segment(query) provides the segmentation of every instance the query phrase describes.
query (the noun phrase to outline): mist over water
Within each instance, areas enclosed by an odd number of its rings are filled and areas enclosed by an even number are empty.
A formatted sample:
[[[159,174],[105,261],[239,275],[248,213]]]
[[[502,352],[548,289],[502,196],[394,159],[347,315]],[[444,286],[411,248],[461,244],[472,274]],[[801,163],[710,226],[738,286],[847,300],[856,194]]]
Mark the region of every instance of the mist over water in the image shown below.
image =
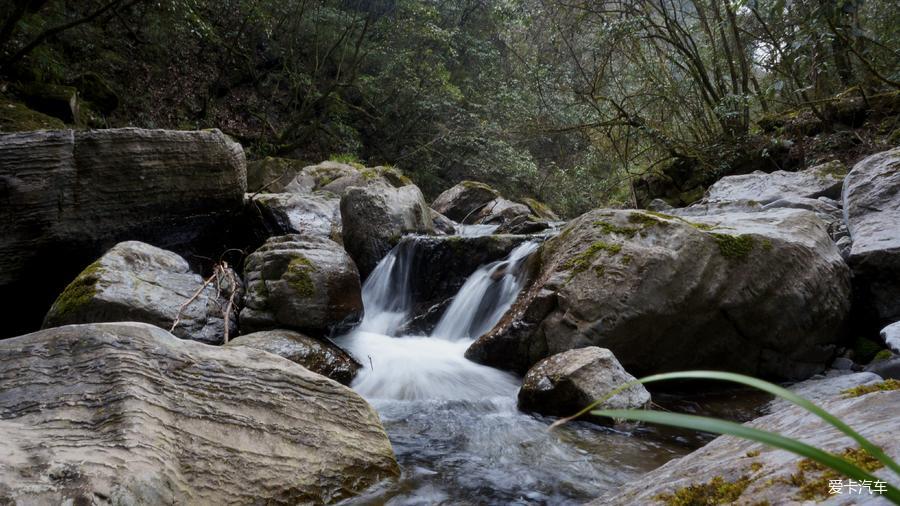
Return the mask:
[[[622,433],[578,423],[550,432],[547,419],[522,413],[516,408],[516,395],[522,379],[507,372],[468,361],[463,354],[474,339],[491,329],[511,306],[524,285],[524,264],[539,244],[527,241],[513,250],[507,258],[482,266],[468,278],[430,335],[398,335],[404,323],[413,317],[410,284],[416,259],[415,240],[403,241],[378,264],[363,286],[364,319],[354,331],[338,340],[363,366],[352,386],[379,411],[404,473],[399,482],[347,502],[354,504],[387,504],[410,505],[444,503],[507,504],[580,504],[686,451],[682,448],[646,441]]]

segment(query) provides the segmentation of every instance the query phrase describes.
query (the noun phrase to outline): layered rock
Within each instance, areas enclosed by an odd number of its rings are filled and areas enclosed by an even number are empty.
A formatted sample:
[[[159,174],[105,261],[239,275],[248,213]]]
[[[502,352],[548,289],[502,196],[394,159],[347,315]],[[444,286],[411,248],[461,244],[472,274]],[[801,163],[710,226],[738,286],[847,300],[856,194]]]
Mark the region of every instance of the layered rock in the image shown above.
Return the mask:
[[[799,198],[814,199],[821,197],[836,199],[840,196],[843,180],[848,170],[838,160],[793,173],[780,170],[768,173],[759,170],[749,174],[723,177],[709,188],[704,200],[711,204],[722,203],[755,202],[760,205],[766,205],[781,199]]]
[[[606,396],[615,389],[635,379],[619,363],[609,350],[596,347],[587,347],[566,351],[541,360],[528,371],[518,394],[519,409],[555,416],[571,416],[592,403]],[[650,401],[650,394],[642,385],[636,384],[618,393],[599,405],[597,409],[637,409],[645,407]],[[602,423],[610,423],[609,419],[586,415],[587,419]]]
[[[315,336],[329,334],[333,329],[356,321],[362,313],[361,287],[358,271],[353,261],[339,244],[326,238],[315,236],[288,235],[271,238],[246,259],[244,271],[247,292],[244,307],[240,314],[240,325],[243,333],[278,328],[289,328],[308,332]]]
[[[282,357],[303,366],[313,372],[324,376],[346,385],[350,384],[361,365],[354,360],[348,353],[332,343],[325,341],[311,338],[300,333],[288,330],[272,330],[259,332],[243,335],[229,342],[225,346],[234,347],[242,346],[262,350]]]
[[[501,195],[487,184],[473,181],[463,181],[443,192],[434,201],[431,207],[436,211],[458,222],[473,223],[470,216]]]
[[[177,254],[137,241],[126,241],[115,246],[79,274],[60,295],[51,307],[44,320],[44,328],[80,323],[131,321],[148,323],[168,330],[178,321],[173,331],[176,336],[212,344],[222,343],[225,337],[225,317],[227,312],[228,336],[237,336],[237,317],[242,295],[240,279],[230,268],[222,272],[220,280],[206,284],[201,276],[191,271],[187,262]]]
[[[215,257],[222,252],[221,240],[229,220],[241,211],[246,184],[245,161],[242,147],[217,130],[191,132],[127,129],[81,131],[63,130],[0,135],[0,191],[5,197],[0,213],[0,305],[21,317],[1,332],[16,332],[15,323],[35,329],[51,301],[82,267],[122,240],[140,240],[182,253],[192,251]]]
[[[5,386],[0,394],[0,452],[0,502],[15,504],[91,504],[98,501],[119,504],[320,504],[337,502],[387,478],[400,475],[389,441],[374,410],[352,390],[280,357],[246,347],[220,348],[177,339],[158,327],[137,323],[112,323],[59,327],[0,342],[0,378]]]
[[[875,318],[883,323],[900,320],[900,147],[868,157],[856,164],[846,178],[843,191],[844,215],[853,241],[848,260],[854,275],[854,287],[858,292],[862,305],[871,306]]]
[[[807,211],[781,209],[763,212],[718,214],[688,220],[660,214],[634,211],[595,210],[580,217],[541,247],[541,272],[500,323],[471,346],[465,356],[478,362],[523,372],[541,358],[575,348],[598,346],[610,349],[629,372],[641,375],[663,371],[697,368],[724,369],[779,378],[805,378],[821,370],[832,355],[850,305],[849,272],[820,220]]]
[[[341,199],[329,193],[304,194],[282,193],[262,193],[249,198],[249,203],[252,207],[251,212],[256,211],[264,229],[271,235],[298,234],[324,237],[340,242],[342,225],[339,205]]]
[[[705,503],[715,497],[718,504],[776,504],[816,502],[826,504],[885,504],[885,500],[875,495],[863,494],[829,494],[829,479],[847,479],[792,453],[751,441],[722,435],[700,449],[684,457],[670,461],[661,467],[591,503],[597,505],[665,504],[680,498],[679,504]],[[853,397],[843,393],[847,385],[872,383],[874,374],[863,373],[855,375],[816,381],[817,385],[799,384],[800,395],[808,395],[815,402],[881,448],[895,461],[900,455],[900,440],[894,436],[900,429],[900,422],[894,414],[896,405],[900,400],[900,391],[884,391]],[[872,474],[889,483],[893,478],[891,471],[875,464],[844,434],[802,408],[783,402],[769,414],[745,424],[758,429],[778,433],[832,453],[842,454],[873,469]]]
[[[372,271],[377,263],[397,243],[404,234],[430,234],[434,231],[431,212],[419,188],[414,185],[395,187],[377,178],[364,186],[349,187],[341,199],[340,206],[343,228],[344,245],[358,266],[360,274],[365,277]]]

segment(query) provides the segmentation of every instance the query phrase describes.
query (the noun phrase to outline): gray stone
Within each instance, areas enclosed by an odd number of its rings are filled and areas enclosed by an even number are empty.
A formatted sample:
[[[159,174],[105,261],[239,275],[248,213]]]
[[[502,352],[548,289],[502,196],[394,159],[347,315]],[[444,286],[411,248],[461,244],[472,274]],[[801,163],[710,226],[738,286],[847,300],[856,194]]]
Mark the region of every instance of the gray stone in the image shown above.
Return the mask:
[[[531,211],[526,205],[508,200],[502,197],[498,197],[484,205],[481,209],[474,213],[468,221],[472,223],[487,224],[504,224],[521,217],[527,218],[531,216]]]
[[[340,206],[343,225],[344,245],[358,266],[360,274],[365,277],[373,270],[375,266],[401,238],[405,234],[432,234],[434,231],[431,212],[419,188],[414,185],[408,185],[396,188],[380,178],[369,182],[365,187],[350,187],[341,199]]]
[[[431,212],[433,228],[434,228],[436,234],[441,235],[452,235],[456,233],[456,224],[452,220],[432,209]]]
[[[326,189],[329,184],[340,181],[329,190],[339,195],[344,188],[352,185],[363,184],[363,179],[358,169],[348,164],[330,161],[326,161],[315,165],[304,167],[285,188],[286,192],[305,194]]]
[[[340,242],[342,225],[339,205],[341,199],[329,193],[302,194],[286,193],[265,193],[252,196],[249,200],[251,205],[255,207],[262,219],[266,229],[274,235],[297,234],[325,237]]]
[[[865,370],[876,374],[885,379],[895,379],[900,380],[900,355],[895,354],[887,358],[879,360],[877,359],[866,366]]]
[[[127,321],[145,322],[169,330],[177,318],[179,322],[173,332],[178,337],[214,344],[222,343],[225,336],[225,311],[232,299],[231,309],[228,314],[229,336],[237,336],[237,317],[240,306],[242,290],[239,277],[229,268],[220,281],[204,286],[204,279],[191,271],[187,262],[176,254],[138,241],[128,241],[116,245],[77,276],[56,300],[45,317],[43,328],[54,327],[70,324]],[[198,292],[199,296],[182,308]]]
[[[732,202],[756,202],[763,206],[781,199],[803,198],[815,199],[821,196],[836,198],[840,195],[843,179],[847,171],[841,162],[834,161],[797,172],[777,171],[769,173],[758,171],[748,174],[723,177],[710,187],[704,200],[710,204]]]
[[[619,363],[609,350],[596,347],[585,347],[560,353],[544,359],[533,366],[524,377],[523,385],[518,394],[519,409],[555,416],[570,416],[608,394],[614,389],[635,380]],[[638,383],[615,395],[600,405],[597,409],[636,409],[645,407],[650,401],[650,393]],[[586,420],[608,424],[610,419],[585,415]]]
[[[431,207],[449,218],[461,223],[474,223],[471,218],[474,213],[495,199],[499,197],[499,193],[488,185],[483,183],[472,181],[463,181],[440,194],[434,201]]]
[[[850,305],[850,272],[826,232],[823,223],[808,211],[780,209],[765,212],[717,214],[690,220],[636,211],[594,210],[572,221],[558,236],[543,243],[540,252],[541,271],[498,325],[468,348],[466,356],[477,362],[523,372],[541,358],[574,348],[597,346],[610,349],[629,372],[642,375],[665,371],[699,368],[724,369],[764,376],[801,379],[821,371],[831,359]]]
[[[831,367],[838,370],[852,370],[855,364],[851,359],[843,357],[838,357],[832,362]]]
[[[251,192],[280,193],[286,191],[286,188],[304,168],[303,162],[299,160],[269,157],[247,163],[247,190]]]
[[[848,260],[854,274],[854,287],[866,305],[871,305],[877,319],[885,323],[900,320],[900,147],[868,157],[856,164],[846,178],[843,192],[844,214],[853,243]]]
[[[0,218],[0,306],[19,317],[0,333],[15,332],[17,321],[24,327],[37,327],[51,300],[82,267],[122,240],[139,240],[182,253],[187,250],[208,256],[220,254],[224,228],[235,215],[241,214],[246,186],[245,158],[242,147],[217,130],[191,131],[124,129],[77,131],[69,130],[32,132],[0,135],[0,194],[4,195]]]
[[[243,333],[279,328],[288,328],[308,332],[314,336],[326,335],[337,328],[356,321],[362,313],[361,287],[357,269],[353,261],[339,244],[326,238],[315,236],[288,235],[271,238],[246,259],[244,271],[247,292],[244,307],[240,314],[240,326]]]
[[[829,495],[827,484],[818,486],[814,483],[823,476],[823,472],[808,468],[800,475],[801,457],[789,452],[751,441],[730,436],[720,436],[702,448],[684,457],[673,460],[640,478],[590,503],[592,506],[613,505],[656,504],[677,491],[693,486],[732,483],[739,496],[732,504],[804,504],[813,499],[817,504],[836,505],[866,504],[885,505],[890,503],[877,495],[841,494]],[[900,455],[900,420],[896,415],[896,407],[900,400],[900,391],[881,391],[849,399],[841,393],[849,382],[871,383],[873,374],[850,375],[838,385],[824,379],[814,388],[821,393],[812,400],[880,447],[895,461]],[[833,453],[856,449],[857,445],[844,434],[799,406],[784,404],[769,414],[747,423],[751,427],[784,435]],[[871,473],[889,483],[896,477],[889,469],[882,468]]]
[[[279,329],[280,330],[263,331],[240,336],[225,345],[233,347],[242,346],[259,349],[279,356],[301,365],[313,372],[327,377],[346,385],[350,384],[361,365],[356,362],[349,354],[331,342],[315,339],[294,331]]]
[[[900,320],[883,328],[880,332],[880,336],[886,347],[893,351],[895,353],[900,353]]]
[[[391,446],[374,410],[351,389],[272,354],[245,347],[225,348],[178,340],[164,330],[140,322],[62,326],[0,342],[0,434],[0,502],[7,504],[331,504],[400,474]]]

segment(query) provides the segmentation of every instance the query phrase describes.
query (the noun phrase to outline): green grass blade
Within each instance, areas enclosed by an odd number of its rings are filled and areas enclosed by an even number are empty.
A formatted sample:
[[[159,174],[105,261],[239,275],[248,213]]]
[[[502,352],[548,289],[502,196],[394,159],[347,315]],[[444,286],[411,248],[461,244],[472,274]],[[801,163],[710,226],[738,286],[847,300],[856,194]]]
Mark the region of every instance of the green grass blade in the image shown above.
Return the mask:
[[[577,418],[589,412],[618,393],[634,385],[680,379],[694,379],[728,381],[746,385],[772,394],[802,407],[836,428],[855,441],[872,456],[877,459],[900,477],[900,465],[885,454],[881,448],[869,441],[835,416],[806,399],[788,390],[769,382],[748,376],[729,372],[696,370],[657,374],[645,377],[622,385],[618,387],[570,417],[559,420],[553,424],[552,428]]]
[[[591,410],[592,415],[662,424],[721,434],[725,434],[759,442],[789,451],[820,463],[853,479],[885,482],[851,463],[839,457],[799,441],[774,433],[760,430],[733,422],[708,417],[671,413],[649,410]],[[886,492],[882,495],[896,504],[900,504],[900,491],[886,482]]]
[[[877,459],[900,477],[900,467],[897,463],[884,453],[882,449],[858,433],[838,418],[810,401],[782,387],[760,379],[740,374],[717,371],[684,371],[654,375],[639,379],[641,383],[679,379],[709,379],[734,382],[765,391],[795,404],[814,414],[840,431],[855,441],[872,456]]]

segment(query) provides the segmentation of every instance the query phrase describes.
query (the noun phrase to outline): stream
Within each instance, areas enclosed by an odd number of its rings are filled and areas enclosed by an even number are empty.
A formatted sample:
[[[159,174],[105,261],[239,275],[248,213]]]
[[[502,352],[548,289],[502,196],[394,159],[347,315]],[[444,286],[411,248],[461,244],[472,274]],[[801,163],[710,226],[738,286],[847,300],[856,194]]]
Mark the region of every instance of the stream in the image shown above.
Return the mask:
[[[482,266],[468,278],[429,336],[400,334],[403,323],[413,316],[409,286],[415,248],[396,248],[380,262],[363,286],[364,319],[356,329],[336,341],[364,365],[352,386],[379,412],[403,472],[401,479],[344,504],[434,505],[438,504],[582,504],[700,446],[708,437],[644,427],[625,431],[577,422],[549,432],[550,418],[520,412],[515,405],[521,377],[466,360],[464,353],[473,340],[493,327],[510,307],[524,284],[524,262],[538,248],[538,242],[526,242],[515,248],[505,259]],[[473,234],[493,232],[485,229],[466,231]]]

